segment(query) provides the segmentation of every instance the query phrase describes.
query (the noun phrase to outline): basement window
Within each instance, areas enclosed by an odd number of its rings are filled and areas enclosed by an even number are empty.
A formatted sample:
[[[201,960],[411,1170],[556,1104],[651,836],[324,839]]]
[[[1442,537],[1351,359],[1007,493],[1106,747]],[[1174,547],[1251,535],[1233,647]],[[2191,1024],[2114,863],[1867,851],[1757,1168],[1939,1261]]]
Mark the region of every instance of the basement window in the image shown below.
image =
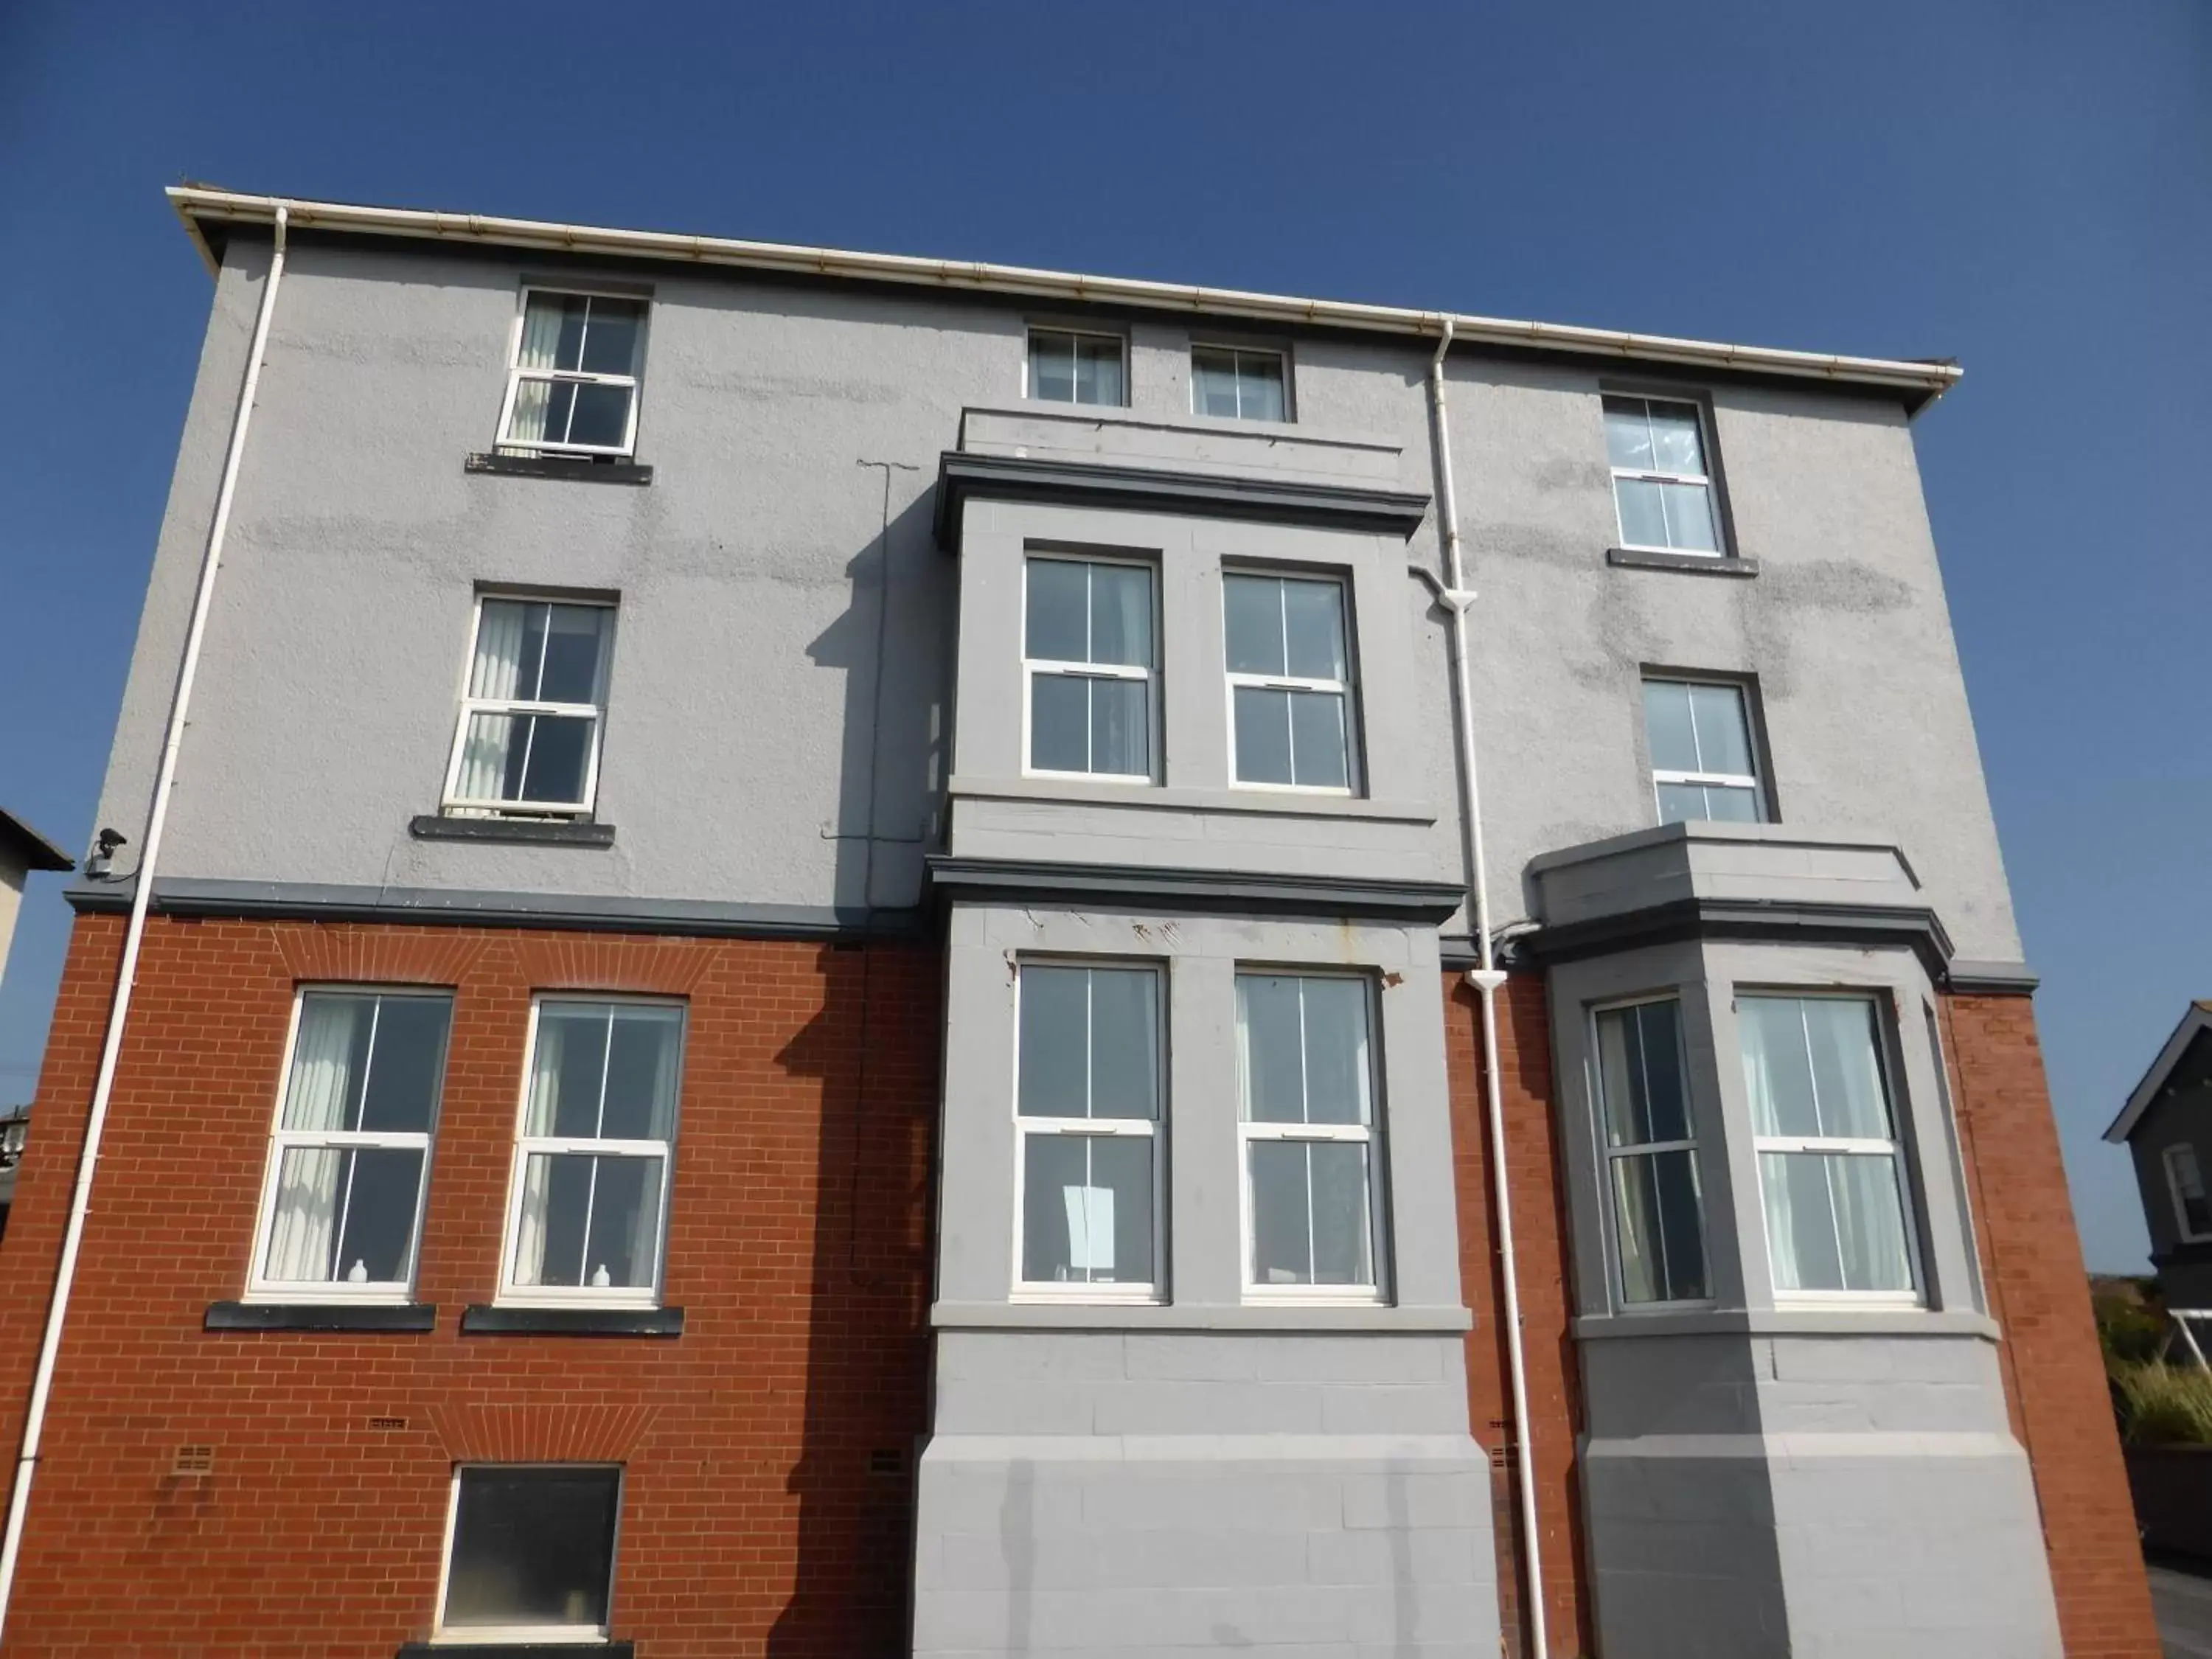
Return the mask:
[[[466,1465],[456,1469],[449,1512],[448,1544],[437,1625],[440,1639],[501,1642],[604,1640],[607,1634],[622,1476],[620,1466],[557,1465]]]

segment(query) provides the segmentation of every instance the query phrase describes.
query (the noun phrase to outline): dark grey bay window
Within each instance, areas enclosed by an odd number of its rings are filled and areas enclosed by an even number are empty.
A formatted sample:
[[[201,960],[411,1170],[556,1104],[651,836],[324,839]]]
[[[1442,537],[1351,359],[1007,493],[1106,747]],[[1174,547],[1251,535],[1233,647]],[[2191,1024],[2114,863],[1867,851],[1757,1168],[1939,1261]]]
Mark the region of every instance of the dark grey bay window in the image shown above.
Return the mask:
[[[1018,981],[1017,1129],[1021,1252],[1018,1276],[1024,1291],[1149,1299],[1156,1289],[1158,1191],[1164,1087],[1161,972],[1155,967],[1024,963]]]
[[[499,447],[508,453],[617,458],[630,455],[635,445],[646,302],[639,298],[526,289],[516,330],[507,390],[500,424]]]
[[[455,1471],[447,1558],[437,1626],[441,1638],[484,1642],[592,1641],[607,1635],[623,1474],[617,1466],[552,1465],[463,1465]]]
[[[1372,987],[1365,977],[1246,971],[1237,975],[1237,1019],[1248,1285],[1255,1294],[1376,1297],[1382,1209],[1377,1198],[1380,1138],[1372,1041]]]
[[[1346,793],[1357,787],[1355,674],[1347,624],[1346,588],[1340,580],[1236,572],[1224,576],[1226,666],[1233,733],[1233,778],[1237,784]]]
[[[1735,683],[1646,678],[1643,690],[1655,793],[1661,823],[1706,821],[1764,822],[1771,817],[1756,759],[1745,686]]]
[[[1595,1030],[1607,1176],[1613,1207],[1620,1296],[1629,1304],[1704,1300],[1710,1293],[1704,1244],[1701,1195],[1679,1001],[1670,999],[1603,1009],[1595,1015]]]
[[[1120,337],[1034,327],[1029,331],[1027,395],[1033,400],[1088,405],[1119,406],[1126,403],[1123,343]]]
[[[595,799],[616,611],[612,604],[489,596],[479,598],[461,711],[444,790],[443,810],[448,817],[588,817]]]
[[[281,1103],[272,1139],[248,1293],[263,1298],[340,1297],[403,1301],[411,1290],[428,1167],[442,1085],[452,1003],[445,994],[310,988],[299,994]]]
[[[1026,684],[1027,757],[1030,772],[1148,782],[1154,777],[1157,667],[1153,572],[1149,565],[1131,561],[1032,555],[1025,562],[1024,677]]]

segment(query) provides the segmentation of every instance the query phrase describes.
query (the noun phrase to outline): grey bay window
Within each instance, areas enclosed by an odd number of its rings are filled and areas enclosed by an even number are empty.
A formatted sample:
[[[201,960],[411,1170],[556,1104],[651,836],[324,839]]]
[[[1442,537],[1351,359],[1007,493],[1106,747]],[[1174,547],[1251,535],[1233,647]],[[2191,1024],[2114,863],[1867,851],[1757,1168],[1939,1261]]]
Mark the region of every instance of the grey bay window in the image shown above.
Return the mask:
[[[459,720],[444,790],[443,809],[447,816],[588,817],[595,796],[616,610],[611,605],[487,596],[479,599]]]
[[[1233,776],[1237,784],[1347,793],[1357,787],[1355,690],[1344,582],[1335,579],[1237,573],[1224,575],[1225,653],[1234,750]]]
[[[1702,1300],[1710,1295],[1704,1243],[1701,1195],[1679,1000],[1669,998],[1599,1011],[1595,1030],[1607,1180],[1613,1206],[1620,1296],[1629,1304]]]
[[[1284,422],[1289,420],[1285,357],[1279,351],[1213,346],[1194,346],[1191,352],[1193,412],[1204,416]]]
[[[1247,971],[1237,975],[1237,998],[1248,1285],[1255,1295],[1349,1297],[1371,1301],[1379,1293],[1380,1211],[1377,1197],[1379,1137],[1372,1031],[1372,988],[1364,977]]]
[[[1717,556],[1723,550],[1701,410],[1692,401],[1607,394],[1603,399],[1604,422],[1622,546],[1631,550]]]
[[[1737,1000],[1743,1071],[1753,1127],[1774,1289],[1779,1297],[1916,1299],[1916,1275],[1905,1184],[1874,1000],[1863,996],[1743,995]]]
[[[404,1298],[411,1290],[430,1151],[441,1097],[452,1004],[446,994],[328,988],[302,990],[295,1002],[294,1027],[265,1184],[249,1292],[259,1297]]]
[[[1025,963],[1019,968],[1017,1070],[1017,1175],[1020,1290],[1107,1298],[1152,1299],[1156,1289],[1163,1078],[1161,974],[1157,968]]]
[[[1756,762],[1745,689],[1737,684],[1647,678],[1642,688],[1655,793],[1661,823],[1714,820],[1753,823],[1766,821],[1770,816]]]
[[[544,997],[534,1006],[526,1087],[512,1182],[502,1301],[649,1306],[658,1300],[682,1064],[684,1010],[673,1004]]]
[[[1119,406],[1126,403],[1123,342],[1119,337],[1060,330],[1031,328],[1028,334],[1027,395],[1033,400],[1088,405]]]
[[[632,454],[635,444],[646,302],[637,298],[526,289],[516,326],[508,385],[500,424],[499,447],[507,453],[618,458]]]
[[[463,1465],[455,1471],[449,1518],[447,1553],[436,1624],[440,1639],[489,1643],[592,1642],[607,1636],[623,1473],[615,1466],[547,1465]]]
[[[1085,775],[1149,783],[1153,779],[1157,670],[1153,572],[1148,565],[1127,561],[1031,556],[1025,562],[1024,673],[1026,693],[1028,770],[1033,773]]]
[[[2180,1143],[2169,1146],[2163,1151],[2162,1158],[2180,1240],[2191,1243],[2212,1239],[2212,1200],[2209,1199],[2197,1155],[2192,1144]]]

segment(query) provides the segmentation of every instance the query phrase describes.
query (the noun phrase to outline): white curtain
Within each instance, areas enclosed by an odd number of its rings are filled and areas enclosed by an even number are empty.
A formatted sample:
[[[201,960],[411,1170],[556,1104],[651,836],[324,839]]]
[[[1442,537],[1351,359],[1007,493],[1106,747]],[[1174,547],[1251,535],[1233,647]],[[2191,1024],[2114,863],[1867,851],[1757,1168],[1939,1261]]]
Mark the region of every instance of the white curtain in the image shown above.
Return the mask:
[[[526,1160],[512,1277],[520,1285],[543,1283],[552,1165],[550,1158],[534,1155]],[[541,1015],[537,1033],[525,1126],[526,1135],[546,1135],[554,1132],[565,1035],[564,1022]]]
[[[1114,1190],[1110,1188],[1093,1186],[1065,1186],[1062,1190],[1068,1225],[1070,1271],[1088,1277],[1093,1273],[1111,1275],[1115,1269]]]
[[[522,681],[527,607],[520,602],[488,599],[482,604],[470,681],[470,696],[483,699],[507,699],[517,696]],[[477,714],[471,717],[457,783],[457,794],[469,799],[498,799],[503,793],[509,750],[520,722],[511,716]]]
[[[535,295],[528,301],[517,361],[519,369],[548,370],[555,368],[563,318],[563,303],[559,300]],[[534,443],[544,441],[552,386],[548,380],[524,378],[518,381],[507,437],[517,443]]]
[[[347,1154],[339,1149],[292,1147],[283,1154],[264,1276],[274,1280],[325,1281],[330,1278],[339,1177]],[[356,998],[310,997],[303,1001],[282,1125],[287,1130],[327,1131],[345,1128],[357,1021],[369,1018],[374,1003]]]

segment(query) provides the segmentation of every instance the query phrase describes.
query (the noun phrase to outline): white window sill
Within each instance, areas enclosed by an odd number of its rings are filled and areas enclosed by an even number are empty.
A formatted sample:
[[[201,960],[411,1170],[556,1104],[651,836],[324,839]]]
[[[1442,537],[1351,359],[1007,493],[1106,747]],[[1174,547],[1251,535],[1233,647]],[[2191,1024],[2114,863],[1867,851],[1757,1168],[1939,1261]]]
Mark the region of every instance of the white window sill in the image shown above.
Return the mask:
[[[1573,1335],[1583,1340],[1674,1335],[1728,1334],[1756,1336],[1805,1335],[1998,1338],[1998,1327],[1991,1318],[1970,1310],[1933,1310],[1910,1304],[1851,1305],[1847,1304],[1790,1305],[1768,1310],[1667,1307],[1650,1310],[1579,1316],[1573,1322]]]

